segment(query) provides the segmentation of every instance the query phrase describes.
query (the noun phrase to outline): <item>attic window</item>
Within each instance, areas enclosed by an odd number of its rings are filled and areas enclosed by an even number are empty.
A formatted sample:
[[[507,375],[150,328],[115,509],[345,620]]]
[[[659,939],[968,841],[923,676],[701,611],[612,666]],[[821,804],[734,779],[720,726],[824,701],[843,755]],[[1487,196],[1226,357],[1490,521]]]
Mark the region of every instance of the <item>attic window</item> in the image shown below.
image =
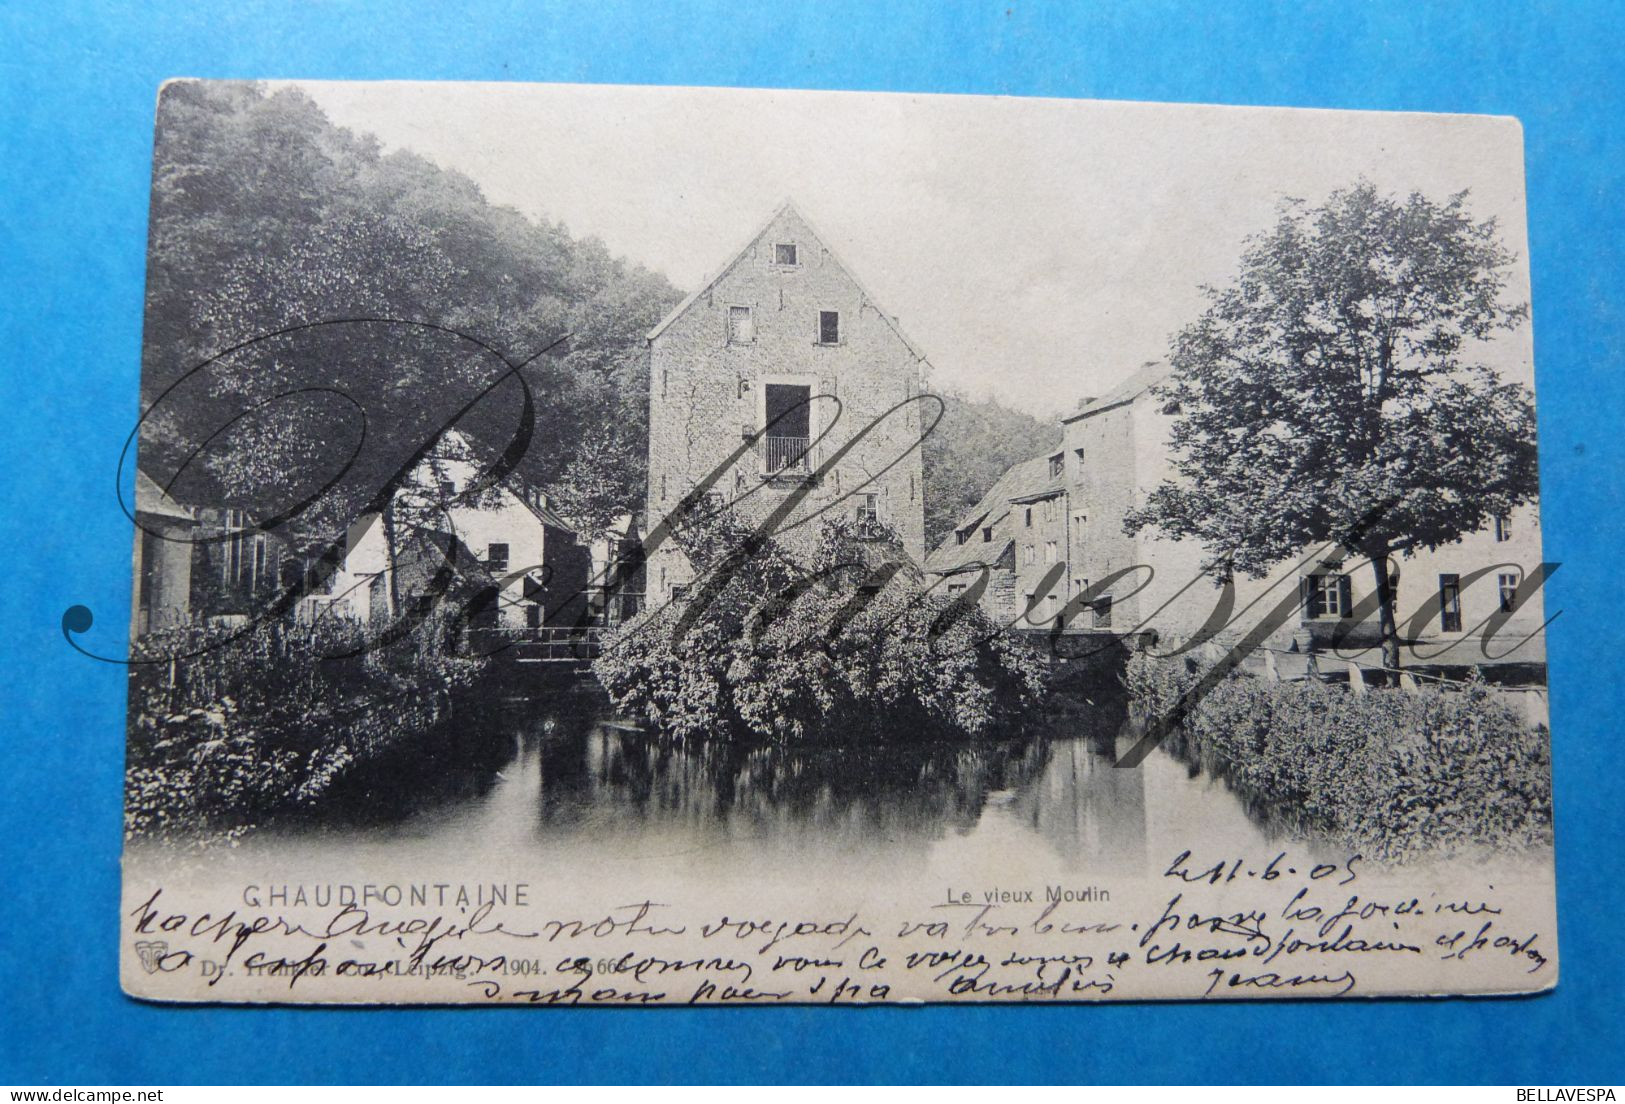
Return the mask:
[[[984,527],[982,530],[982,538],[983,542],[991,542],[993,531],[991,527]]]
[[[754,342],[755,338],[753,312],[750,306],[730,306],[728,317],[728,339],[731,344],[749,344]]]
[[[838,311],[819,311],[819,335],[818,340],[820,344],[833,345],[840,343],[840,316]]]
[[[1064,468],[1064,454],[1058,453],[1049,458],[1049,473],[1051,478],[1058,478],[1063,474]]]
[[[793,243],[775,243],[774,248],[774,263],[778,265],[791,266],[798,265],[798,252],[797,245]]]

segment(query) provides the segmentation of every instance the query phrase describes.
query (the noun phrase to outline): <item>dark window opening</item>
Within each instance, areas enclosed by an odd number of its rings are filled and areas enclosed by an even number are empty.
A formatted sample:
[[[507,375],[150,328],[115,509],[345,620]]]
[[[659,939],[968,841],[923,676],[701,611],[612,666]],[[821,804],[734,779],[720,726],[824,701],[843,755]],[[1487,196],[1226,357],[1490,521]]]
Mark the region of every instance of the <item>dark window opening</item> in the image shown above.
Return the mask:
[[[1057,453],[1049,459],[1049,473],[1051,478],[1058,478],[1063,474],[1064,468],[1064,454]]]
[[[839,312],[833,311],[819,311],[819,343],[832,345],[840,343],[840,319]]]
[[[1509,541],[1512,535],[1511,521],[1510,517],[1504,515],[1495,517],[1494,528],[1495,540],[1499,543]]]
[[[509,545],[505,543],[490,543],[488,547],[486,562],[487,569],[493,572],[503,572],[507,570],[509,561]]]
[[[1439,588],[1441,627],[1443,632],[1460,632],[1462,628],[1459,575],[1454,574],[1440,574],[1439,579]]]
[[[774,247],[774,260],[775,264],[793,266],[798,264],[798,254],[797,245],[793,243],[777,243]]]
[[[807,452],[810,441],[810,389],[803,385],[767,384],[764,391],[766,426],[762,441],[766,469],[770,474],[785,470],[805,471],[807,467]]]
[[[478,593],[469,605],[469,624],[476,629],[495,628],[498,619],[499,593],[497,587],[487,587]]]
[[[982,530],[982,538],[983,542],[991,542],[992,538],[992,527],[984,527]]]
[[[1112,623],[1112,609],[1113,601],[1111,595],[1104,595],[1092,602],[1093,614],[1093,627],[1098,628],[1110,628]]]

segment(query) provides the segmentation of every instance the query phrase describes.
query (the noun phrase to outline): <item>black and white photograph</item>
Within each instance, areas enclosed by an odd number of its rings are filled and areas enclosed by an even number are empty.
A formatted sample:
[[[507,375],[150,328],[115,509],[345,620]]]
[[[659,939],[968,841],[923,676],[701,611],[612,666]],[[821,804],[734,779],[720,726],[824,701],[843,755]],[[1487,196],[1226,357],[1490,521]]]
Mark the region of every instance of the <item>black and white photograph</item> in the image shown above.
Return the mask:
[[[157,99],[138,424],[123,453],[134,533],[120,952],[126,993],[183,1002],[759,1005],[1371,997],[1534,992],[1557,985],[1550,715],[1523,141],[1513,118],[951,95],[531,84],[183,80],[165,83]]]

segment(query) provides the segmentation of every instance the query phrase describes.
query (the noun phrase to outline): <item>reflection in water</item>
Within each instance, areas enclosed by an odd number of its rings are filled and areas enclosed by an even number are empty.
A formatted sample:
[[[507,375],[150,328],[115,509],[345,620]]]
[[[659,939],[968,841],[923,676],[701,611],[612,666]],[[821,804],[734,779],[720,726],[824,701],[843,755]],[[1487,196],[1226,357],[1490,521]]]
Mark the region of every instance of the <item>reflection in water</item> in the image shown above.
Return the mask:
[[[599,698],[567,694],[538,709],[534,702],[483,715],[461,714],[457,723],[329,795],[319,826],[306,819],[276,827],[265,841],[323,835],[345,850],[361,846],[480,858],[569,852],[712,860],[750,870],[786,862],[885,871],[887,863],[928,861],[946,870],[1002,864],[1007,858],[1058,870],[1140,872],[1195,839],[1227,848],[1268,845],[1269,839],[1224,785],[1158,753],[1134,770],[1111,765],[1136,737],[1119,709],[1055,710],[1039,730],[1009,741],[947,744],[900,743],[849,748],[752,746],[665,740],[615,718]]]

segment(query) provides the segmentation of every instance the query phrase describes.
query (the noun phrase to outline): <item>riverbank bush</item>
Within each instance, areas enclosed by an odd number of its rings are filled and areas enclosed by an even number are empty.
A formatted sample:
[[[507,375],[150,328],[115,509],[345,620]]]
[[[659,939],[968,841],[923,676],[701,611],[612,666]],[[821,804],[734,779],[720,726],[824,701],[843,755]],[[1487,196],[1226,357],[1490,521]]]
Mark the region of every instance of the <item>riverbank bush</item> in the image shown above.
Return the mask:
[[[1043,694],[1046,669],[1042,659],[971,606],[945,617],[949,602],[929,594],[917,569],[900,565],[877,590],[872,582],[904,559],[894,545],[857,538],[843,522],[825,522],[812,560],[804,569],[771,542],[752,553],[747,532],[724,516],[687,535],[684,548],[700,572],[691,595],[644,615],[608,638],[593,671],[621,709],[681,738],[765,739],[781,743],[848,742],[951,736],[979,738],[1009,732]],[[693,621],[680,635],[677,627],[686,616]]]
[[[1364,695],[1316,681],[1280,683],[1232,674],[1201,698],[1167,739],[1169,750],[1224,777],[1244,797],[1302,831],[1375,860],[1396,862],[1420,856],[1527,850],[1549,846],[1552,839],[1550,748],[1546,730],[1532,727],[1483,684],[1468,683],[1464,689],[1375,690]],[[1201,676],[1182,659],[1158,659],[1139,653],[1129,659],[1124,680],[1137,711],[1164,716]]]
[[[316,801],[334,782],[402,740],[423,731],[447,716],[451,693],[472,683],[485,661],[446,655],[432,620],[407,637],[357,656],[335,658],[360,649],[365,642],[360,626],[328,618],[311,625],[272,620],[236,637],[241,630],[190,625],[141,637],[132,653],[126,771],[125,829],[127,837],[185,838],[194,841],[231,841],[276,812]]]

